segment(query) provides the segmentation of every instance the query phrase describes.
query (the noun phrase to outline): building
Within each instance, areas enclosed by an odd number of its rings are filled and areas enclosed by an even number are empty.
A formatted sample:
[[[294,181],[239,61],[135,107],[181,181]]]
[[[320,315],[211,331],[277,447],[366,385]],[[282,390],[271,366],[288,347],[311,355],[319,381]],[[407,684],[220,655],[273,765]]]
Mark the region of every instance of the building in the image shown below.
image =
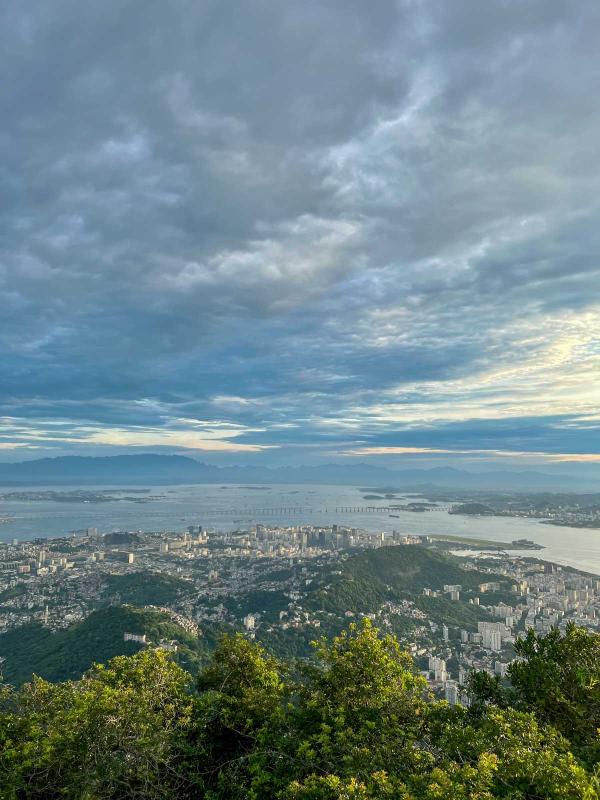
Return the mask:
[[[482,639],[482,646],[486,649],[500,651],[504,640],[512,639],[512,630],[503,623],[478,622],[478,631],[481,635]]]
[[[454,680],[447,680],[445,686],[444,690],[445,698],[448,703],[453,706],[459,702],[460,698],[460,688],[458,682]]]
[[[130,641],[141,644],[146,644],[148,643],[146,634],[141,634],[141,635],[125,632],[124,635],[124,641]]]

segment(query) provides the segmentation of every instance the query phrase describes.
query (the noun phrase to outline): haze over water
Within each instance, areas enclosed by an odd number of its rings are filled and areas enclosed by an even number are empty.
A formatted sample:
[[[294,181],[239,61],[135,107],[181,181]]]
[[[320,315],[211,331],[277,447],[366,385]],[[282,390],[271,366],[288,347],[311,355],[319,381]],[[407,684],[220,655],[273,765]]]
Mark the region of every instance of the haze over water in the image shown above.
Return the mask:
[[[136,530],[181,530],[191,523],[224,530],[247,527],[254,523],[293,525],[304,523],[329,525],[335,523],[377,531],[396,531],[425,535],[442,534],[508,542],[524,537],[544,546],[544,550],[532,551],[531,555],[600,575],[600,531],[542,524],[539,520],[511,517],[472,517],[448,514],[446,505],[428,512],[416,513],[397,511],[398,518],[392,518],[388,511],[373,513],[336,512],[335,508],[368,506],[403,503],[400,493],[395,500],[364,500],[362,491],[354,486],[281,485],[250,488],[232,485],[221,486],[203,484],[190,486],[171,486],[149,487],[148,499],[138,503],[124,500],[97,503],[0,500],[0,516],[14,517],[14,521],[0,526],[0,540],[9,541],[13,538],[23,540],[41,536],[54,537],[88,527],[95,527],[103,533],[117,529]],[[297,509],[301,511],[280,513],[259,509]],[[113,488],[114,493],[129,493],[126,486]],[[52,487],[51,490],[65,492],[77,487]],[[14,487],[0,487],[1,492],[15,491]],[[240,515],[216,513],[239,510]],[[30,491],[45,491],[41,486]],[[144,494],[128,495],[143,498]]]

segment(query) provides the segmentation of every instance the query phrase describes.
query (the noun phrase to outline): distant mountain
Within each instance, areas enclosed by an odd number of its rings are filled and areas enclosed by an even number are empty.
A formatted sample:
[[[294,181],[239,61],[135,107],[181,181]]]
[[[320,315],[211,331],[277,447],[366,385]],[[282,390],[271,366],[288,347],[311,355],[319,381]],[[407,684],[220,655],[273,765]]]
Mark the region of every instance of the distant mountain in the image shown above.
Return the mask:
[[[216,466],[200,462],[187,456],[154,454],[143,454],[97,457],[71,456],[41,459],[0,465],[0,486],[29,485],[111,485],[211,483],[243,484],[247,483],[286,484],[312,483],[316,484],[382,486],[403,490],[419,490],[436,487],[483,489],[564,490],[582,491],[599,489],[599,481],[562,474],[550,474],[532,471],[514,471],[470,472],[448,467],[395,470],[363,463],[273,467],[253,466]]]
[[[84,483],[119,484],[123,482],[177,483],[202,479],[204,472],[208,470],[212,474],[214,469],[185,456],[149,454],[119,456],[91,457],[69,456],[34,460],[9,464],[0,464],[0,482],[10,485],[15,484],[80,484]]]

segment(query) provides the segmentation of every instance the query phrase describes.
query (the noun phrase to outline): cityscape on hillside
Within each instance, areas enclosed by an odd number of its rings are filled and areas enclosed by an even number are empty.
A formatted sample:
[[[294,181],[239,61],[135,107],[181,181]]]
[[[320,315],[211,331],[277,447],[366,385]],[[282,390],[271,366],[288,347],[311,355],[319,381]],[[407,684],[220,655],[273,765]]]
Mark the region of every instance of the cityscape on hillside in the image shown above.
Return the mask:
[[[210,640],[219,633],[238,631],[282,654],[308,658],[311,640],[342,630],[349,621],[368,617],[383,630],[393,631],[418,663],[433,689],[455,704],[471,670],[485,670],[504,679],[515,656],[514,641],[531,629],[545,635],[554,625],[564,631],[568,621],[597,632],[600,625],[600,577],[541,561],[532,542],[521,540],[498,545],[398,533],[375,533],[334,524],[325,528],[310,525],[276,526],[257,524],[249,528],[224,532],[194,524],[181,531],[121,531],[103,533],[91,528],[60,538],[40,538],[0,545],[0,656],[5,676],[24,680],[43,673],[62,631],[83,637],[101,609],[134,606],[168,617],[179,632]],[[189,647],[189,638],[151,641],[142,617],[137,622],[125,614],[120,638],[110,656],[139,647]],[[81,672],[106,654],[90,646],[77,667]],[[37,634],[44,642],[28,663],[27,643]],[[117,616],[108,621],[100,614],[97,623],[101,638],[103,625],[119,625]],[[47,678],[78,676],[50,670]],[[356,575],[361,574],[361,590],[356,592]],[[24,645],[15,646],[17,633]],[[418,578],[410,571],[417,564]]]

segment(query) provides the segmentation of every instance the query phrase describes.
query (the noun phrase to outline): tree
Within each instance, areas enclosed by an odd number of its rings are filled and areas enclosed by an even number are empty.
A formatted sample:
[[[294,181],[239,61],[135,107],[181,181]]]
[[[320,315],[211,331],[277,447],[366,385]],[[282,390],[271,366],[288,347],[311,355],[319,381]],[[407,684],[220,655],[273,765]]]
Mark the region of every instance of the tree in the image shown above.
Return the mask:
[[[0,686],[0,799],[5,800],[310,800],[600,800],[598,770],[589,770],[557,728],[569,719],[580,726],[573,737],[582,753],[590,753],[595,734],[580,713],[581,702],[595,699],[596,640],[569,628],[565,637],[528,637],[521,649],[523,659],[509,689],[488,677],[473,681],[480,701],[471,709],[432,700],[425,682],[393,636],[383,635],[366,620],[330,640],[316,642],[314,662],[298,666],[295,673],[241,635],[224,637],[196,683],[162,651],[147,650],[93,667],[81,680],[52,684],[38,678],[19,691]],[[542,686],[554,676],[564,711],[546,708],[544,694],[534,679],[539,657],[548,660],[539,676]]]
[[[198,696],[194,705],[193,723],[188,751],[188,761],[198,769],[198,786],[210,798],[245,798],[251,781],[250,764],[259,733],[279,711],[286,688],[283,678],[284,672],[282,665],[261,647],[239,635],[222,637],[210,664],[200,675],[197,682]]]
[[[381,636],[367,619],[359,626],[353,625],[330,642],[324,639],[315,644],[316,663],[305,667],[293,699],[261,734],[258,749],[253,760],[253,790],[257,798],[274,797],[295,781],[299,787],[304,780],[315,781],[317,776],[335,776],[343,782],[372,783],[374,773],[396,774],[425,768],[431,762],[430,755],[415,746],[421,734],[426,688],[426,681],[416,673],[411,658],[401,649],[394,636]]]
[[[515,643],[518,658],[509,668],[510,687],[503,687],[498,679],[479,672],[471,676],[469,687],[475,711],[488,704],[533,712],[539,721],[553,726],[570,741],[576,754],[592,767],[600,758],[598,731],[600,727],[600,636],[570,623],[564,635],[555,627],[545,637],[530,629],[526,636]]]
[[[516,698],[516,705],[534,712],[540,719],[553,725],[571,741],[577,753],[590,764],[597,762],[600,756],[597,733],[600,726],[600,635],[585,630],[570,623],[563,635],[554,627],[547,636],[538,636],[531,629],[525,638],[516,643],[516,652],[522,660],[512,663],[509,672],[510,681]]]
[[[3,797],[51,800],[57,798],[93,800],[103,798],[160,798],[175,797],[177,788],[184,785],[186,779],[176,771],[177,744],[189,725],[191,702],[187,690],[189,675],[172,661],[163,650],[145,650],[132,657],[116,657],[106,666],[94,665],[81,680],[52,684],[38,678],[6,699],[0,738],[4,746],[0,762],[1,777],[9,787]]]
[[[490,796],[515,800],[529,800],[533,798],[548,800],[579,800],[591,786],[590,776],[570,751],[568,742],[560,734],[550,727],[539,724],[534,715],[509,709],[504,710],[491,706],[483,716],[475,717],[461,706],[450,708],[444,703],[436,703],[428,708],[428,746],[436,755],[436,765],[451,775],[458,765],[480,769],[481,764],[494,765],[488,772],[486,788]]]

